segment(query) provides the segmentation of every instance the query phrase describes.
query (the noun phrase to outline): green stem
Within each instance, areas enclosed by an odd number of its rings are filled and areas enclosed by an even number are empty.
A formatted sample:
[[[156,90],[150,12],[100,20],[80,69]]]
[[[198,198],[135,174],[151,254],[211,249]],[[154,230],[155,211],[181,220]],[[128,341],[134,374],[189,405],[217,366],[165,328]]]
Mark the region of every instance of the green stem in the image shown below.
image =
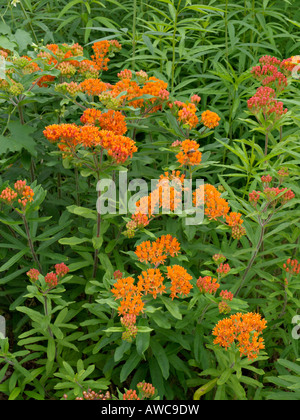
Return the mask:
[[[261,230],[260,237],[258,243],[258,244],[251,259],[250,260],[248,265],[245,271],[240,285],[235,295],[235,297],[237,297],[240,291],[243,286],[247,276],[249,272],[252,267],[255,260],[260,250],[261,246],[263,242],[265,231],[265,227],[269,219],[267,221],[261,224]]]
[[[175,79],[175,67],[176,53],[175,51],[176,41],[177,25],[178,21],[179,9],[181,4],[181,0],[179,0],[176,12],[175,18],[173,35],[172,42],[172,67],[171,86],[171,93],[173,94]]]
[[[30,250],[33,258],[39,270],[41,274],[43,270],[36,253],[34,249],[33,242],[31,238],[29,226],[25,215],[21,215],[24,225],[27,237]]]
[[[132,59],[133,57],[132,64],[132,69],[135,70],[135,63],[136,45],[136,27],[137,9],[137,0],[134,0],[133,5],[133,16],[132,35],[133,38],[132,43]]]

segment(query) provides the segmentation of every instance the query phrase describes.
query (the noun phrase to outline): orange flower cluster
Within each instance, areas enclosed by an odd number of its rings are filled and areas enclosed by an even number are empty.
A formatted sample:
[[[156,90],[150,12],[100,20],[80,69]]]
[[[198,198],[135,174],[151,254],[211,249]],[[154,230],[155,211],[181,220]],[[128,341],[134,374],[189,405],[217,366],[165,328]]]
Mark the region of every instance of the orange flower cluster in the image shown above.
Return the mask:
[[[193,203],[195,207],[200,206],[204,204],[204,212],[206,216],[208,216],[209,220],[217,220],[222,223],[226,223],[232,230],[232,235],[234,239],[239,239],[246,234],[245,230],[242,226],[243,222],[241,213],[231,212],[229,214],[230,208],[228,202],[223,198],[221,197],[221,193],[213,186],[209,184],[205,184],[204,186],[200,186],[193,194]]]
[[[104,41],[95,42],[92,47],[95,54],[91,56],[91,57],[94,62],[99,70],[102,70],[107,71],[108,69],[108,63],[110,60],[108,56],[111,53],[118,51],[122,48],[118,41],[114,40],[102,40]]]
[[[191,95],[190,101],[184,102],[175,100],[174,102],[169,102],[169,107],[172,111],[173,115],[176,117],[179,122],[183,124],[184,127],[191,129],[196,128],[199,123],[199,119],[196,114],[197,112],[197,108],[196,104],[200,104],[201,98],[197,95]]]
[[[150,398],[154,397],[156,391],[154,386],[151,384],[144,381],[137,383],[137,388],[142,395],[143,398]]]
[[[165,82],[155,77],[150,77],[145,83],[141,90],[141,95],[151,95],[154,97],[147,100],[152,104],[156,103],[159,99],[163,101],[168,99],[168,92],[166,91],[168,84]],[[152,113],[161,110],[161,104],[158,105],[150,108],[148,111]],[[145,101],[146,103],[147,105],[147,101]]]
[[[7,204],[13,206],[15,201],[17,200],[19,204],[21,204],[23,212],[24,211],[26,207],[28,202],[33,202],[34,193],[30,186],[28,186],[26,181],[18,180],[14,185],[14,190],[10,187],[5,188],[1,193],[0,196],[0,200],[2,200]]]
[[[288,285],[293,276],[298,276],[300,272],[300,263],[297,259],[293,259],[289,258],[283,265],[283,268],[286,273],[287,273],[285,278],[284,280],[285,286],[289,286]]]
[[[140,276],[138,276],[139,281],[138,283],[138,287],[140,287],[144,292],[146,296],[148,293],[152,295],[155,300],[157,296],[157,295],[162,293],[165,292],[166,288],[164,284],[163,285],[164,279],[164,278],[160,270],[156,268],[157,269],[148,269],[147,271],[143,271]]]
[[[99,79],[95,78],[89,78],[80,83],[79,86],[80,90],[85,93],[91,96],[99,96],[99,95],[107,90],[107,85]]]
[[[178,241],[170,235],[163,235],[154,242],[146,241],[136,247],[135,253],[140,261],[154,265],[154,267],[143,271],[138,277],[138,281],[135,285],[135,280],[131,277],[123,278],[115,277],[116,281],[111,291],[115,295],[115,299],[121,300],[118,308],[119,314],[123,316],[127,314],[138,316],[144,309],[143,297],[149,294],[155,299],[159,295],[167,292],[164,282],[164,277],[157,265],[164,264],[168,256],[174,257],[179,254],[180,249],[180,245]],[[170,289],[170,296],[172,300],[179,295],[185,296],[188,295],[193,286],[190,282],[192,278],[183,267],[177,265],[172,266],[167,266],[167,277],[171,282]],[[132,318],[129,319],[132,325]]]
[[[135,73],[135,81],[133,78],[133,72],[128,69],[123,69],[118,75],[120,80],[114,85],[107,85],[107,91],[101,95],[99,99],[105,106],[114,107],[127,105],[136,108],[144,108],[148,114],[160,110],[162,106],[162,102],[165,102],[169,97],[169,93],[166,89],[167,87],[167,83],[155,77],[148,77],[147,73],[141,71]],[[142,95],[151,95],[154,97],[147,98],[143,98]]]
[[[181,166],[185,165],[188,166],[195,166],[201,164],[202,154],[198,149],[199,149],[199,144],[195,141],[187,139],[182,142],[180,146],[181,150],[176,156],[177,159]]]
[[[133,80],[129,79],[122,79],[110,88],[110,93],[113,98],[117,98],[124,106],[128,101],[128,105],[135,108],[139,108],[143,107],[144,103],[143,99],[134,99],[142,96],[141,89],[137,82]]]
[[[198,125],[199,121],[198,117],[196,115],[197,109],[194,103],[189,103],[180,110],[179,109],[178,116],[178,120],[184,124],[182,125],[187,125],[190,129],[194,128]]]
[[[145,241],[136,247],[135,253],[138,257],[139,261],[152,264],[156,267],[161,264],[164,264],[168,256],[172,257],[177,256],[180,251],[180,245],[177,239],[168,234],[169,235],[164,235],[157,239],[155,242]]]
[[[117,164],[126,162],[130,157],[131,159],[133,155],[137,150],[137,148],[134,141],[128,137],[125,137],[114,133],[114,132],[106,130],[100,130],[99,133],[100,140],[99,144],[105,149],[107,150],[108,155],[112,157],[112,158]]]
[[[140,399],[137,394],[136,391],[137,390],[131,390],[131,389],[127,391],[123,394],[123,400],[140,400]]]
[[[217,114],[208,110],[204,112],[203,112],[201,117],[201,121],[205,127],[210,128],[208,129],[213,129],[219,126],[219,122],[221,119]]]
[[[127,131],[127,127],[125,117],[121,112],[112,110],[108,110],[107,112],[103,113],[99,110],[92,108],[90,109],[86,109],[83,114],[80,120],[83,124],[90,125],[95,125],[99,126],[102,130],[108,130],[120,135],[124,135]]]
[[[185,296],[187,296],[192,288],[193,288],[192,284],[189,282],[192,280],[192,276],[186,271],[186,269],[178,265],[173,265],[175,266],[168,266],[167,269],[167,276],[171,281],[170,291],[171,291],[170,298],[171,296],[172,300],[179,294]]]
[[[133,140],[120,134],[125,132],[127,129],[124,116],[119,112],[109,111],[106,113],[92,109],[87,109],[82,116],[81,121],[86,125],[80,126],[73,124],[55,124],[46,127],[43,133],[48,140],[55,143],[59,142],[58,148],[66,154],[75,152],[76,148],[79,146],[92,149],[99,147],[105,148],[109,156],[111,156],[115,163],[123,163],[137,151],[137,149]],[[94,125],[98,122],[101,128]]]
[[[287,70],[285,71],[292,72],[300,63],[300,56],[293,56],[289,58],[284,60],[280,63],[280,66],[282,70]]]
[[[115,295],[115,299],[121,300],[120,305],[118,309],[120,315],[130,314],[138,316],[144,309],[144,304],[142,300],[142,291],[140,287],[135,285],[133,277],[123,278],[119,279],[115,282],[111,292]]]
[[[261,318],[261,315],[256,313],[248,313],[244,314],[238,313],[228,318],[226,318],[218,322],[213,331],[213,335],[216,336],[214,343],[226,349],[226,350],[235,342],[240,352],[240,356],[245,356],[250,360],[256,359],[260,350],[264,349],[263,338],[259,336],[266,327],[267,321]]]
[[[160,176],[159,181],[155,189],[147,196],[141,198],[136,204],[136,211],[131,220],[126,226],[127,230],[123,233],[129,237],[134,237],[135,231],[136,229],[145,227],[150,223],[150,219],[162,209],[166,212],[174,212],[182,202],[182,191],[183,191],[185,175],[181,174],[180,171],[172,171],[171,173],[167,172]]]
[[[204,197],[205,213],[208,216],[209,220],[216,220],[222,217],[226,217],[230,209],[227,201],[221,197],[221,193],[213,186],[209,184],[205,184],[204,186],[200,186],[194,193],[194,205],[196,206],[203,203],[201,198]]]

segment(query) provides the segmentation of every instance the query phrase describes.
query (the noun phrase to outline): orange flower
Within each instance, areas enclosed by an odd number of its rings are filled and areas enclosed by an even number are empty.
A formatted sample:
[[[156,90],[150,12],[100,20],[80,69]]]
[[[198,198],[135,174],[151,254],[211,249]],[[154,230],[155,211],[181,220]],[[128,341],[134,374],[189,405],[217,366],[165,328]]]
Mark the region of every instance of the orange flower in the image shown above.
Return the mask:
[[[81,144],[83,147],[88,148],[92,148],[99,145],[100,141],[100,131],[99,127],[86,125],[81,127],[80,127],[75,139],[76,144]]]
[[[135,253],[140,261],[143,262],[153,264],[157,266],[161,264],[164,264],[168,256],[174,257],[179,254],[180,249],[180,245],[176,238],[174,238],[170,235],[163,235],[154,242],[145,241],[136,247]]]
[[[261,315],[256,313],[248,313],[244,314],[238,313],[228,318],[226,318],[218,322],[212,333],[216,336],[214,343],[219,345],[227,350],[235,341],[239,350],[241,355],[247,356],[248,360],[256,359],[261,349],[264,349],[263,338],[259,336],[266,327],[267,321],[261,318]]]
[[[43,133],[48,140],[55,143],[59,141],[60,140],[64,140],[69,141],[74,139],[78,133],[79,131],[79,127],[74,124],[54,124],[46,127]]]
[[[134,285],[134,280],[131,276],[127,278],[119,279],[114,285],[113,289],[111,289],[112,293],[115,295],[115,299],[121,299],[120,305],[118,309],[120,315],[130,314],[138,316],[142,311],[143,313],[144,304],[142,300],[142,294],[141,290],[139,286]]]
[[[196,115],[197,110],[196,106],[192,103],[183,106],[181,110],[178,113],[178,120],[184,124],[184,125],[188,125],[190,129],[194,128],[198,125],[199,121],[197,116]]]
[[[155,97],[146,100],[153,104],[154,103],[159,99],[166,98],[166,92],[162,93],[164,91],[166,91],[168,84],[165,82],[155,77],[150,77],[145,83],[141,90],[141,95],[151,95]],[[148,111],[152,113],[158,111],[161,109],[161,105],[157,105],[157,106]]]
[[[139,108],[142,107],[144,102],[143,99],[137,99],[133,100],[134,98],[138,98],[143,95],[142,91],[139,86],[136,82],[129,79],[122,79],[113,86],[111,90],[111,93],[114,98],[119,97],[117,98],[121,101],[125,101],[129,102],[129,105],[135,108]],[[120,96],[119,96],[122,92],[124,93]]]
[[[80,119],[80,121],[84,124],[91,125],[95,125],[97,124],[102,113],[101,111],[94,108],[89,108],[87,109],[86,109]]]
[[[62,124],[58,125],[54,123],[53,125],[47,126],[43,132],[44,136],[51,142],[55,143],[59,142],[58,146],[60,150],[65,151],[63,152],[68,152],[75,149],[78,143],[77,140],[77,136],[80,132],[80,128],[74,124]]]
[[[102,113],[100,117],[98,118],[98,122],[101,128],[100,129],[113,131],[116,134],[120,135],[124,135],[127,131],[127,126],[125,121],[125,117],[121,112],[112,110],[108,110],[106,113]]]
[[[184,268],[178,265],[173,265],[175,266],[168,266],[167,269],[167,276],[171,281],[171,285],[170,289],[171,293],[170,296],[173,300],[179,294],[184,296],[188,295],[193,286],[190,282],[192,278]]]
[[[122,79],[126,79],[131,80],[132,78],[132,71],[128,69],[126,69],[122,70],[119,74],[118,72],[118,78]]]
[[[141,198],[136,204],[137,208],[136,213],[141,213],[147,215],[150,217],[155,214],[157,214],[160,208],[162,208],[165,210],[175,211],[179,204],[182,203],[182,194],[185,175],[181,175],[179,171],[172,171],[172,173],[166,172],[160,176],[157,188],[152,191],[149,195]]]
[[[240,213],[232,212],[227,216],[226,217],[226,221],[228,225],[232,227],[237,226],[243,224],[243,220],[241,218],[242,215]]]
[[[101,130],[99,133],[99,143],[103,148],[107,150],[109,156],[111,156],[116,163],[123,163],[137,151],[134,141],[128,137],[121,136],[116,134],[111,131],[105,130]]]
[[[1,193],[0,195],[0,199],[4,201],[6,204],[11,205],[15,202],[14,201],[18,199],[18,203],[22,205],[23,210],[24,210],[28,202],[33,202],[34,193],[31,187],[27,185],[27,181],[18,180],[14,185],[14,190],[10,187],[5,188]]]
[[[135,143],[132,139],[114,133],[114,132],[106,130],[100,130],[100,128],[93,125],[85,125],[80,127],[73,124],[64,124],[58,125],[54,124],[45,128],[44,133],[45,137],[52,142],[60,142],[58,146],[62,151],[67,152],[70,150],[74,150],[79,145],[80,145],[86,148],[94,148],[98,146],[102,147],[107,150],[108,155],[112,157],[115,163],[123,163],[137,151]],[[89,112],[83,117],[83,121],[90,121],[92,117]],[[102,115],[101,113],[100,118],[101,120]],[[95,113],[93,115],[95,118]]]
[[[201,122],[208,128],[213,129],[219,126],[219,122],[221,119],[217,114],[208,110],[202,113],[202,115]]]
[[[95,79],[91,78],[87,79],[80,83],[80,87],[81,91],[91,96],[97,96],[106,91],[107,89],[107,85],[99,79]]]
[[[181,166],[185,165],[190,166],[200,165],[202,157],[202,153],[198,151],[199,147],[199,144],[195,141],[193,141],[188,139],[183,141],[180,145],[181,149],[180,153],[176,155],[176,157],[178,161],[181,165]]]
[[[220,217],[226,217],[230,209],[227,201],[221,197],[221,193],[213,186],[209,184],[205,184],[204,186],[200,186],[194,193],[194,206],[203,204],[202,196],[204,196],[205,215],[209,216],[209,220],[216,220]]]
[[[217,279],[213,278],[209,276],[204,276],[206,277],[199,277],[199,279],[197,281],[197,287],[199,288],[200,292],[206,293],[213,294],[217,291],[220,286],[220,284],[218,284]]]
[[[108,55],[110,47],[110,42],[107,40],[102,40],[104,41],[95,42],[92,47],[94,51],[94,55],[90,56],[95,63],[98,69],[101,70],[107,71],[108,69],[107,63],[110,61],[108,57],[105,57]]]
[[[163,284],[164,278],[161,273],[159,269],[148,269],[147,271],[143,271],[141,275],[139,276],[138,277],[139,281],[138,283],[138,287],[147,295],[148,293],[152,295],[155,300],[157,296],[157,295],[162,293],[165,292],[165,287]]]
[[[14,202],[18,195],[12,188],[8,187],[1,192],[0,199],[4,201],[5,203],[10,205]]]
[[[168,85],[167,83],[155,77],[150,77],[145,83],[142,89],[142,95],[146,94],[155,96],[153,97],[155,98],[150,98],[150,102],[153,103],[157,100],[157,96],[158,97],[161,90],[166,90]]]

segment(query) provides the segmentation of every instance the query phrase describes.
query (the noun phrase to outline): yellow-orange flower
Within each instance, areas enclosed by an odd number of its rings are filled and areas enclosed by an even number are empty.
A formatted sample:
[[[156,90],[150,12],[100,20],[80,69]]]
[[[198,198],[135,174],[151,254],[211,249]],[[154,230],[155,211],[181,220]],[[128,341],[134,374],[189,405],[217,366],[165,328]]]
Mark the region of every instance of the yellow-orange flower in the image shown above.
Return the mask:
[[[243,220],[241,219],[242,215],[240,213],[232,212],[227,216],[226,217],[226,221],[228,225],[232,227],[237,226],[243,224]]]
[[[142,292],[139,286],[135,286],[133,277],[128,277],[126,278],[118,279],[111,290],[114,295],[116,300],[121,300],[120,305],[118,309],[120,315],[131,314],[138,316],[142,311],[143,313],[144,304],[142,300]]]
[[[133,99],[135,98],[139,98],[143,94],[140,87],[139,86],[135,81],[128,79],[122,79],[113,86],[111,90],[111,93],[114,98],[118,97],[118,99],[123,101],[127,101],[129,105],[135,108],[139,108],[143,106],[143,99]],[[118,96],[122,93],[124,93],[120,96]]]
[[[227,350],[235,341],[241,356],[247,356],[248,360],[256,359],[260,350],[264,348],[263,338],[259,336],[266,327],[267,321],[261,318],[261,315],[256,313],[248,313],[244,314],[238,313],[228,318],[226,318],[218,322],[213,331],[213,335],[216,336],[214,343],[226,349]]]
[[[188,103],[188,104],[183,106],[181,110],[179,110],[178,115],[178,120],[184,124],[184,125],[188,125],[190,129],[194,128],[198,125],[199,121],[199,120],[196,114],[197,110],[196,106],[192,103]]]
[[[106,91],[107,89],[107,85],[99,79],[95,79],[91,78],[87,79],[80,83],[80,87],[81,91],[91,96],[97,96]]]
[[[90,108],[85,110],[80,120],[84,124],[92,125],[96,125],[100,126],[104,130],[108,130],[120,135],[124,135],[127,131],[127,127],[124,115],[120,111],[109,110],[105,113],[103,113],[99,110],[92,108]]]
[[[181,166],[185,165],[190,166],[200,165],[202,158],[202,153],[198,151],[199,147],[199,144],[195,141],[187,139],[182,142],[180,146],[181,150],[176,156],[177,159]]]
[[[123,163],[137,151],[134,140],[130,139],[129,137],[125,137],[114,133],[114,132],[106,130],[101,130],[99,133],[99,143],[103,148],[107,150],[109,156],[111,156],[116,163]]]
[[[180,245],[177,239],[168,234],[169,235],[164,235],[157,239],[155,242],[145,241],[136,247],[135,253],[141,262],[149,263],[157,266],[161,264],[164,264],[168,256],[174,257],[179,254],[180,249]]]
[[[219,122],[221,119],[217,114],[208,110],[202,113],[202,115],[201,122],[208,128],[213,129],[219,126]]]
[[[192,280],[192,276],[188,274],[188,272],[182,267],[178,265],[173,265],[175,266],[168,266],[167,269],[167,276],[171,281],[170,291],[171,291],[170,298],[171,296],[172,300],[179,294],[185,296],[187,296],[190,292],[190,291],[193,287],[191,283],[189,282]]]
[[[203,200],[202,197],[204,197],[204,209],[205,215],[207,215],[210,220],[216,220],[221,217],[226,217],[230,209],[229,205],[227,201],[221,197],[221,193],[213,186],[209,184],[205,184],[204,186],[200,186],[194,193],[194,206],[203,204]]]
[[[110,60],[107,56],[109,52],[110,46],[110,42],[107,40],[102,40],[104,41],[95,42],[92,47],[94,51],[94,55],[90,56],[95,63],[98,69],[101,70],[107,71],[108,70],[108,66],[107,65]]]
[[[146,296],[148,293],[152,295],[155,300],[158,294],[160,294],[164,293],[166,289],[165,285],[163,284],[164,280],[164,278],[161,272],[158,268],[154,269],[151,268],[146,271],[143,271],[140,276],[138,276],[139,281],[138,283],[138,287],[142,290]]]

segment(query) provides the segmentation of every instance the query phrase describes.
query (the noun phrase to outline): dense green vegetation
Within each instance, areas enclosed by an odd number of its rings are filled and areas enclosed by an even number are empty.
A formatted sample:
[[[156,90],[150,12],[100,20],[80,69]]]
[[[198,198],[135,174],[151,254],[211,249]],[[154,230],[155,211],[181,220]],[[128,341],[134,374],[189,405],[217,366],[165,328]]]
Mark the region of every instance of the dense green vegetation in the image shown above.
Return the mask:
[[[299,139],[300,111],[299,78],[300,52],[300,1],[222,1],[206,0],[60,1],[0,0],[0,385],[0,399],[130,399],[143,398],[165,400],[300,400],[299,329],[300,148]],[[204,218],[201,224],[192,223],[189,211],[176,211],[189,186],[203,205]],[[128,182],[141,179],[150,189],[151,181],[162,179],[161,190],[147,191],[137,198],[134,184],[121,196],[123,174]],[[159,214],[122,211],[126,199],[147,208],[157,203]],[[108,201],[117,211],[100,212],[99,207],[113,181],[117,188]],[[171,203],[170,214],[164,212],[165,202]],[[171,190],[171,198],[163,191],[164,185]]]

